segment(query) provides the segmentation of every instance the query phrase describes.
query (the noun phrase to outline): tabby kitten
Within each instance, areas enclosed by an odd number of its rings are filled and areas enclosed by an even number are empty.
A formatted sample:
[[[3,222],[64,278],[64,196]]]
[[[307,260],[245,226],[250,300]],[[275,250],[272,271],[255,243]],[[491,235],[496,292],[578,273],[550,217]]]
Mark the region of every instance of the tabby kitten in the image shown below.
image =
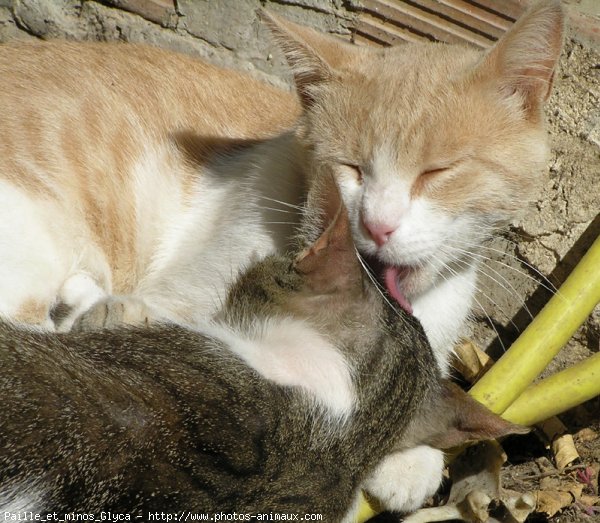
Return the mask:
[[[249,269],[234,285],[217,320],[196,331],[168,325],[90,333],[43,334],[0,323],[0,395],[3,404],[0,414],[0,510],[51,513],[109,511],[147,518],[150,511],[166,511],[322,514],[326,522],[349,519],[354,497],[364,477],[389,451],[425,441],[447,446],[467,437],[495,436],[515,428],[474,404],[465,409],[465,398],[441,383],[434,357],[415,320],[383,299],[362,271],[354,251],[345,210],[340,210],[330,227],[295,259],[271,256]]]

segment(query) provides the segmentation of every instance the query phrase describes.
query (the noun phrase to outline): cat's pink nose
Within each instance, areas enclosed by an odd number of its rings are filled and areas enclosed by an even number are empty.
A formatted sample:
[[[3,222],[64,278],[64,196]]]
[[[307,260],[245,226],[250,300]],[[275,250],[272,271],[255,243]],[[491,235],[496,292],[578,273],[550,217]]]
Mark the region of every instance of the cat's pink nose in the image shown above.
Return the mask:
[[[363,216],[362,222],[369,234],[378,246],[380,247],[386,243],[391,235],[396,229],[397,227],[389,224],[378,222],[373,222],[373,223],[366,221]]]

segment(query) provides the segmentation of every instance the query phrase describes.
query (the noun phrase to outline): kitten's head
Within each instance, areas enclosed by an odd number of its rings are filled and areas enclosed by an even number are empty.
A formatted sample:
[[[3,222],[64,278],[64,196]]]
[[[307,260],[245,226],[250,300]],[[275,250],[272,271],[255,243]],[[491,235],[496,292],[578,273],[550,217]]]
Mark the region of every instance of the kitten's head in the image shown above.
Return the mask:
[[[298,133],[310,154],[315,177],[333,172],[339,184],[350,218],[354,239],[361,252],[379,260],[387,288],[405,309],[410,310],[409,301],[429,288],[436,280],[473,262],[473,252],[494,226],[511,219],[531,200],[548,153],[541,106],[548,96],[562,41],[563,16],[559,0],[543,0],[524,15],[504,37],[485,53],[469,47],[436,43],[409,43],[385,49],[354,46],[267,14],[263,14],[292,68],[298,93],[304,110]]]

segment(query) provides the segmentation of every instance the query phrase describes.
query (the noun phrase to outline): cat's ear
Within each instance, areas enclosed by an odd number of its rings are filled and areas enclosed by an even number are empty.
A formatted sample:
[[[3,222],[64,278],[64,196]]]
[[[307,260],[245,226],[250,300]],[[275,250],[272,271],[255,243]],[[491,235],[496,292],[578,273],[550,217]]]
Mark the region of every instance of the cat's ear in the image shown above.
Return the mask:
[[[528,428],[506,421],[470,396],[459,387],[448,380],[442,380],[442,394],[426,417],[428,421],[419,424],[417,431],[423,431],[425,435],[420,441],[438,449],[447,449],[458,446],[469,441],[476,441],[490,439],[495,439],[512,434],[523,434],[529,432]]]
[[[549,96],[558,59],[560,55],[563,40],[564,16],[560,0],[542,0],[536,4],[519,19],[514,25],[491,49],[485,57],[480,67],[485,76],[492,75],[500,84],[501,90],[508,95],[519,94],[528,117],[535,119],[539,118],[541,105]]]
[[[296,87],[303,107],[308,108],[312,106],[318,94],[319,87],[334,77],[333,69],[342,62],[344,57],[350,52],[353,46],[337,38],[320,33],[310,28],[298,25],[264,10],[260,8],[259,16],[272,33],[278,45],[284,54],[293,74]]]
[[[312,245],[302,251],[295,261],[294,267],[297,272],[305,276],[310,289],[317,293],[326,294],[342,290],[352,290],[362,284],[361,270],[352,239],[348,213],[344,205],[336,183],[332,177],[328,177],[321,189],[321,219],[325,230]]]

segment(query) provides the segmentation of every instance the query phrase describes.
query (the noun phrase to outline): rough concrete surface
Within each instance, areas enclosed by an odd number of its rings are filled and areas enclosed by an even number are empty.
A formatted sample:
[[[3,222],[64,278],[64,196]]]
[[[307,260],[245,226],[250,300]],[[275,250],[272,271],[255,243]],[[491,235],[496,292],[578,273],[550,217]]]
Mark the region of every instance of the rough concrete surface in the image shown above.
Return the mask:
[[[276,13],[282,12],[289,18],[328,32],[348,35],[356,11],[352,0],[275,0],[269,1],[247,0],[166,0],[0,0],[0,42],[12,38],[65,38],[77,40],[97,40],[142,42],[202,57],[220,65],[233,67],[253,73],[258,77],[280,86],[289,86],[289,76],[282,58],[276,52],[272,41],[259,20],[257,10],[262,6]]]
[[[552,156],[538,203],[513,227],[509,228],[482,253],[490,259],[481,267],[482,276],[472,335],[478,343],[497,355],[515,339],[550,296],[548,289],[557,288],[600,232],[598,213],[600,205],[600,46],[593,36],[600,25],[600,3],[596,0],[565,0],[572,21],[553,94],[547,106],[548,127],[552,138]],[[349,37],[359,9],[360,0],[0,0],[0,42],[15,38],[65,38],[81,40],[119,40],[148,43],[202,57],[219,64],[244,70],[276,85],[289,86],[289,75],[285,65],[258,19],[257,9],[262,6],[317,29]],[[553,371],[599,350],[600,311],[596,310],[552,366]]]

